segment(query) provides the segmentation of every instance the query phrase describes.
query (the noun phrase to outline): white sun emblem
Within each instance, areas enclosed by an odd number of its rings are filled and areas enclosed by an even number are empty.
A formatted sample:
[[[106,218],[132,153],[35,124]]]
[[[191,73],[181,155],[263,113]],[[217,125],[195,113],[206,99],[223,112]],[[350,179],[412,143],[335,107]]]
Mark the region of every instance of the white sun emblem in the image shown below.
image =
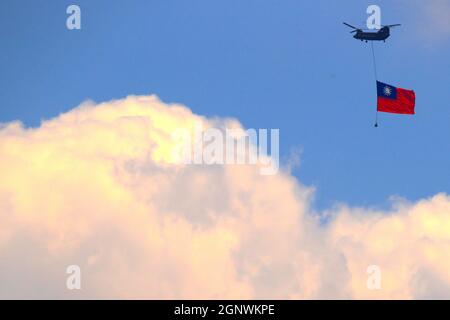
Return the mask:
[[[384,88],[384,93],[386,96],[390,96],[392,92],[391,93],[391,88],[386,86]]]

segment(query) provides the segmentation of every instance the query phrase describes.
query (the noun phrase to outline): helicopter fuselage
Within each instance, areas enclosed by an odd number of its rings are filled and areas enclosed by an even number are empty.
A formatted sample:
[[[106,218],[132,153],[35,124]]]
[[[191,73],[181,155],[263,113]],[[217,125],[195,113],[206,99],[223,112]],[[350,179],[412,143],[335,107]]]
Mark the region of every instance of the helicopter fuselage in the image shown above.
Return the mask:
[[[366,32],[359,30],[357,30],[354,36],[354,38],[362,41],[383,41],[387,39],[390,35],[390,31],[388,27],[384,27],[382,28],[376,32]]]

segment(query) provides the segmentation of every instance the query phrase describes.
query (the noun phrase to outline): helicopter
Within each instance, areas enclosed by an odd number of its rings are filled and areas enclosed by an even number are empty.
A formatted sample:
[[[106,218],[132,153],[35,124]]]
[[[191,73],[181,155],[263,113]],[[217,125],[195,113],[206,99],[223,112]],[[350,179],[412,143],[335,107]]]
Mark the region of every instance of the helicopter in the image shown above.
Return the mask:
[[[351,33],[356,33],[353,37],[356,39],[367,42],[370,41],[385,41],[390,35],[390,28],[399,26],[402,24],[385,25],[381,26],[381,28],[376,32],[366,32],[359,28],[357,28],[345,22],[343,22],[343,24],[355,30],[351,31]]]

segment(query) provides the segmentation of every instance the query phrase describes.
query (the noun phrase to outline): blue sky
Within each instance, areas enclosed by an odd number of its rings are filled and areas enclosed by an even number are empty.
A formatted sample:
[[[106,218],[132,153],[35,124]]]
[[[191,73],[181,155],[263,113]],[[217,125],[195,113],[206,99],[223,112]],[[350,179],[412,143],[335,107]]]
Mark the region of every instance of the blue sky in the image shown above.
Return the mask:
[[[196,113],[208,116],[235,117],[249,128],[279,128],[282,157],[286,158],[292,149],[301,148],[301,166],[293,172],[303,183],[317,187],[315,207],[326,208],[340,201],[356,205],[385,206],[390,197],[395,195],[414,200],[450,190],[450,145],[450,111],[450,33],[430,9],[432,1],[422,4],[418,1],[247,1],[170,1],[23,1],[3,0],[0,4],[0,123],[19,119],[29,126],[37,126],[41,120],[51,118],[78,105],[87,98],[99,102],[134,94],[157,94],[164,102],[178,102],[186,105]],[[374,129],[376,90],[372,64],[370,46],[353,39],[342,21],[362,26],[367,18],[366,9],[372,2],[381,6],[383,24],[402,23],[401,27],[394,30],[386,43],[375,43],[379,80],[416,91],[416,113],[415,117],[380,114],[380,128]],[[66,7],[72,3],[81,6],[82,30],[70,31],[66,29]]]

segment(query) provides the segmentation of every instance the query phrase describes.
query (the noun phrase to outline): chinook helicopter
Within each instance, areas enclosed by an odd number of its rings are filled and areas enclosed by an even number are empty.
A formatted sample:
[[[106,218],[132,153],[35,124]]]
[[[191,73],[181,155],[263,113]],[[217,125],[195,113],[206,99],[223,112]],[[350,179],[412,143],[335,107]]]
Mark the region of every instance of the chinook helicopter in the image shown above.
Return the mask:
[[[354,38],[363,41],[367,42],[370,41],[385,41],[390,35],[390,28],[400,26],[401,24],[386,25],[382,26],[379,30],[375,32],[371,32],[363,31],[363,29],[357,28],[345,22],[343,22],[343,24],[353,29],[355,29],[349,33],[355,33]]]

